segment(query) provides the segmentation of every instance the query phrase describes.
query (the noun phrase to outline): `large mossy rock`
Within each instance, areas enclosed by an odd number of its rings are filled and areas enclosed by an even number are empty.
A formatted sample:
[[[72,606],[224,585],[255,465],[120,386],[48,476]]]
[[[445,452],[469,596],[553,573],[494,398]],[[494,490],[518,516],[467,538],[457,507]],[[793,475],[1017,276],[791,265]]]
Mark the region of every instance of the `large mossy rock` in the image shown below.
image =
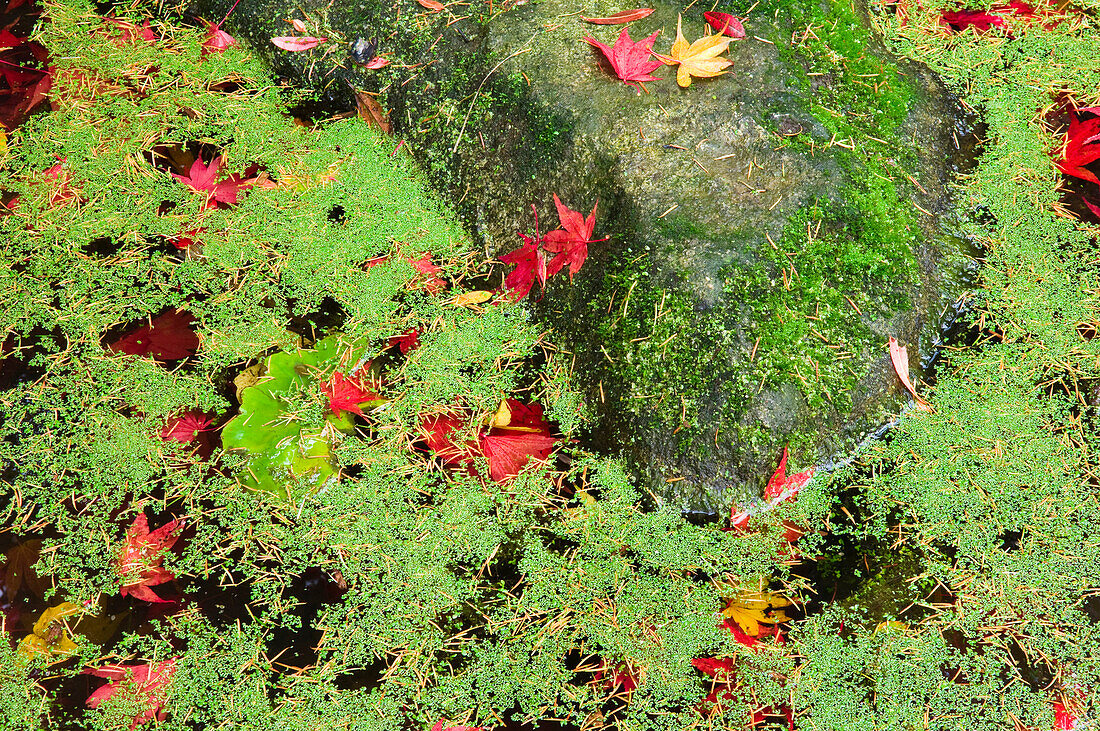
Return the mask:
[[[551,194],[584,213],[599,199],[597,235],[611,238],[590,247],[589,259],[572,284],[560,275],[536,306],[538,316],[554,330],[598,419],[594,442],[633,459],[657,495],[690,510],[719,510],[764,482],[784,444],[791,445],[793,465],[804,466],[845,450],[897,404],[898,388],[885,354],[886,337],[895,335],[915,353],[932,340],[940,307],[956,293],[957,249],[938,221],[948,207],[945,185],[958,156],[961,112],[928,71],[894,60],[878,44],[862,7],[791,0],[754,3],[745,39],[730,44],[731,72],[680,89],[670,67],[642,94],[620,82],[584,35],[612,44],[621,27],[590,25],[578,17],[606,15],[624,8],[605,2],[555,0],[507,5],[455,5],[435,13],[415,3],[243,0],[226,26],[248,39],[292,79],[324,91],[335,106],[350,105],[352,89],[378,92],[395,129],[489,254],[501,254],[520,243],[514,232],[534,230],[533,202],[543,229],[556,223]],[[705,33],[701,10],[660,2],[651,16],[629,26],[635,40],[660,29],[656,49],[667,54],[681,13],[689,41]],[[311,32],[334,39],[313,51],[292,55],[272,47],[269,37],[291,33],[287,18],[304,18]],[[378,71],[354,64],[351,50],[358,39],[373,40],[393,64]],[[227,3],[199,8],[204,17],[220,17]],[[742,1],[720,9],[740,15],[751,4]]]

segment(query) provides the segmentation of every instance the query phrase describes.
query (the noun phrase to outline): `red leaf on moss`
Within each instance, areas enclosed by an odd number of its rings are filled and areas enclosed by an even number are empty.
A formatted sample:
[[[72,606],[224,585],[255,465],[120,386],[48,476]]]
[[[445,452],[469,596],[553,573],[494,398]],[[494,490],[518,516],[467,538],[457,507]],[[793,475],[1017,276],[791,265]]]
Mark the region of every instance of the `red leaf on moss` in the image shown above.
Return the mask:
[[[192,328],[197,320],[187,311],[169,311],[126,335],[110,343],[108,347],[112,352],[151,357],[157,360],[165,361],[178,360],[194,355],[200,341]]]
[[[730,14],[722,12],[705,11],[704,16],[707,23],[719,33],[737,39],[743,39],[746,34],[741,20]]]
[[[281,49],[293,52],[299,52],[309,50],[316,47],[328,39],[324,37],[313,37],[304,36],[300,37],[275,37],[270,39],[272,43]]]
[[[368,69],[378,69],[387,66],[392,62],[388,59],[382,56],[376,56],[367,62],[368,63],[363,64],[363,68]]]
[[[795,475],[787,476],[785,470],[788,457],[788,449],[784,447],[779,464],[766,486],[764,492],[764,498],[775,501],[782,502],[794,499],[799,491],[809,482],[815,471],[814,467]]]
[[[547,459],[557,440],[547,434],[543,434],[505,429],[494,430],[479,437],[479,445],[489,464],[491,478],[496,482],[503,483],[513,478],[532,460],[543,462]]]
[[[120,48],[135,44],[139,39],[147,43],[157,41],[157,34],[151,29],[149,20],[145,20],[143,24],[139,26],[131,22],[107,16],[104,20],[113,27],[113,31],[108,29],[105,33],[107,36],[115,39],[115,45]],[[104,31],[96,31],[100,33]]]
[[[222,30],[218,24],[203,20],[203,22],[207,28],[207,32],[202,44],[203,53],[206,54],[214,52],[223,52],[228,48],[234,46],[239,46],[239,42],[232,36]]]
[[[413,288],[422,290],[434,295],[447,287],[446,282],[438,276],[443,272],[441,267],[432,264],[430,254],[425,253],[418,259],[406,258],[406,261],[414,267],[422,276]]]
[[[90,708],[95,708],[105,701],[117,695],[137,701],[143,707],[133,718],[130,728],[133,729],[145,722],[154,718],[163,722],[165,715],[163,708],[168,696],[168,686],[176,670],[176,662],[174,658],[162,662],[137,665],[107,665],[99,668],[84,670],[83,673],[107,679],[111,681],[93,692],[85,701]]]
[[[733,672],[734,660],[731,658],[694,658],[691,662],[694,667],[700,671],[712,677],[716,678],[720,676],[724,677]]]
[[[184,444],[192,442],[200,432],[206,431],[212,419],[200,411],[190,410],[176,416],[169,418],[159,435],[163,441],[174,441]]]
[[[179,538],[175,533],[183,526],[179,520],[172,520],[151,533],[145,513],[139,513],[128,530],[122,549],[115,562],[115,571],[123,580],[119,593],[123,596],[130,595],[142,600],[154,603],[167,602],[149,588],[175,579],[175,575],[162,567],[163,552],[171,549]]]
[[[1058,169],[1064,174],[1100,184],[1100,179],[1084,166],[1100,160],[1100,107],[1089,107],[1069,112],[1070,124],[1065,136],[1061,159],[1056,162]],[[1087,119],[1081,117],[1088,114]]]
[[[218,202],[235,205],[240,190],[254,184],[256,178],[233,174],[221,181],[216,180],[224,157],[215,157],[208,166],[200,158],[196,158],[186,176],[173,173],[172,176],[194,191],[207,194],[207,204]]]
[[[595,24],[606,25],[610,25],[627,23],[647,17],[653,13],[655,9],[649,8],[638,8],[630,10],[618,12],[606,17],[580,17],[583,21]]]
[[[613,47],[586,36],[583,40],[600,50],[610,63],[618,78],[628,85],[632,85],[639,90],[645,90],[643,82],[659,80],[661,78],[652,76],[651,72],[663,65],[662,61],[652,56],[653,44],[660,31],[656,31],[645,39],[635,42],[630,37],[627,28],[623,28]]]
[[[489,465],[491,478],[496,482],[503,483],[515,477],[530,461],[545,462],[559,439],[550,435],[549,424],[544,420],[541,404],[525,405],[515,399],[506,399],[511,417],[506,428],[492,428],[480,435],[478,444]]]
[[[504,285],[514,301],[521,300],[528,295],[534,283],[538,280],[544,287],[547,276],[547,262],[545,254],[539,249],[539,240],[530,238],[521,233],[517,234],[526,242],[520,249],[499,257],[503,263],[515,265],[514,269],[505,277]]]
[[[587,256],[587,245],[602,240],[591,240],[594,228],[596,210],[598,201],[587,218],[580,213],[565,207],[555,193],[554,202],[563,228],[548,232],[543,238],[543,249],[556,255],[547,266],[548,276],[557,273],[566,263],[569,267],[570,278],[581,268]]]
[[[381,401],[382,397],[376,393],[374,384],[364,383],[360,380],[349,377],[339,372],[335,372],[330,380],[323,384],[323,389],[329,399],[329,406],[332,413],[339,415],[343,410],[363,416],[361,406],[372,402]],[[369,362],[364,368],[370,368]]]

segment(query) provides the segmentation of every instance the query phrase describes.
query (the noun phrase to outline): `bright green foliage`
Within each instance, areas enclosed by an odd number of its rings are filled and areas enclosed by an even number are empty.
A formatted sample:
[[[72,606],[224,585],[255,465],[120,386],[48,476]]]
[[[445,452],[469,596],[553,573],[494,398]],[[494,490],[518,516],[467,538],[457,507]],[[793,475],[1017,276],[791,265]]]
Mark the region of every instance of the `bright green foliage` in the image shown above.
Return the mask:
[[[17,607],[31,622],[50,604],[67,599],[121,617],[118,632],[99,643],[77,636],[81,655],[52,666],[37,689],[22,665],[4,661],[3,701],[16,728],[36,728],[48,703],[51,728],[124,729],[149,700],[129,686],[92,711],[81,696],[107,681],[75,677],[83,670],[114,662],[134,666],[177,659],[164,699],[165,729],[221,728],[292,731],[430,728],[438,719],[497,727],[506,719],[561,719],[578,726],[610,708],[616,689],[596,677],[599,670],[627,662],[646,681],[616,717],[633,729],[685,729],[704,722],[694,707],[707,689],[691,658],[727,651],[732,639],[716,627],[717,577],[729,575],[754,587],[783,575],[773,545],[691,524],[672,511],[648,512],[620,469],[570,446],[584,408],[560,371],[544,375],[530,361],[539,339],[523,308],[505,303],[457,306],[458,282],[483,275],[461,229],[423,189],[395,144],[355,119],[300,126],[284,113],[292,94],[280,89],[240,50],[202,55],[200,31],[153,22],[158,40],[122,39],[87,6],[75,1],[52,7],[40,34],[56,66],[56,107],[13,133],[0,187],[20,197],[13,213],[0,217],[0,307],[5,313],[5,388],[0,393],[0,511],[11,534],[45,541],[37,570],[56,585],[48,598],[23,589]],[[490,480],[484,459],[467,470],[445,469],[424,443],[423,417],[459,408],[471,418],[455,440],[470,438],[508,396],[542,403],[557,422],[566,458],[530,468],[504,486]],[[174,549],[159,558],[177,580],[157,585],[158,595],[185,599],[152,622],[150,604],[120,595],[117,564],[128,527],[141,511],[154,529],[177,517],[185,525]],[[168,362],[112,351],[110,345],[151,319],[180,308],[195,316],[195,355]],[[170,175],[188,155],[208,163],[223,155],[222,174],[257,178],[239,190],[236,204],[207,209],[208,197]],[[369,368],[385,396],[359,416],[331,414],[323,386],[337,370],[350,376]],[[210,428],[185,445],[162,436],[167,421],[188,410],[212,416]],[[389,340],[417,328],[421,346],[402,355]],[[413,264],[425,255],[443,271],[430,287]],[[239,392],[235,378],[258,370],[261,378]],[[184,251],[171,244],[183,234],[196,241]]]

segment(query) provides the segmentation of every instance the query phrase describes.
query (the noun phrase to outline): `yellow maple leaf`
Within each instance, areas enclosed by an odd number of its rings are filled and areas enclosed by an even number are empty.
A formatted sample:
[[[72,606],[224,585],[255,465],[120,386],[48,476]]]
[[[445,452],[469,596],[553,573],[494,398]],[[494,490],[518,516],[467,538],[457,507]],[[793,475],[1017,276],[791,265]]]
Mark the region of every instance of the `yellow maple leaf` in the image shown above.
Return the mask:
[[[678,16],[677,36],[668,56],[654,53],[667,65],[680,64],[677,73],[677,83],[683,88],[691,85],[693,77],[713,77],[723,74],[732,62],[724,58],[716,58],[721,54],[727,51],[731,38],[721,34],[705,36],[689,44],[682,34],[682,18]]]
[[[722,611],[722,615],[736,622],[747,635],[754,637],[759,636],[760,624],[772,625],[789,621],[784,609],[793,605],[791,601],[775,593],[763,591],[743,593],[726,599],[726,606]]]

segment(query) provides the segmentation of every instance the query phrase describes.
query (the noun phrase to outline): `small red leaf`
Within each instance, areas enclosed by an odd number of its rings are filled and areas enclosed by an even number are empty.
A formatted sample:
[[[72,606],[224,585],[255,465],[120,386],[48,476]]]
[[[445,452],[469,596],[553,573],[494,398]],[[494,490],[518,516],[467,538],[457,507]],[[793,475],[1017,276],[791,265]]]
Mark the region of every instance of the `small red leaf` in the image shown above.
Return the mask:
[[[703,13],[706,22],[719,33],[737,39],[743,39],[745,36],[744,28],[740,19],[728,13],[707,11]]]
[[[306,28],[305,23],[299,19],[293,19],[289,21],[297,32],[301,33],[306,33]]]
[[[610,25],[627,23],[647,17],[655,11],[651,8],[639,8],[631,10],[623,11],[610,15],[612,16],[591,18],[582,16],[581,19],[590,23],[602,25]]]
[[[210,417],[200,411],[190,410],[176,416],[169,418],[159,435],[163,441],[174,441],[184,444],[190,443],[195,439],[199,432],[206,431],[211,421]]]
[[[323,389],[329,399],[330,410],[339,416],[342,411],[347,411],[363,416],[361,405],[384,400],[375,392],[376,385],[372,383],[365,383],[359,380],[346,376],[342,373],[335,372],[331,380],[323,384]],[[364,368],[370,368],[369,362]]]
[[[144,513],[139,513],[128,530],[122,549],[114,563],[115,572],[124,581],[119,591],[122,596],[131,595],[148,602],[155,603],[168,602],[151,591],[149,587],[165,583],[174,579],[175,575],[162,567],[163,553],[171,549],[180,537],[176,534],[182,527],[180,520],[173,520],[150,533],[147,519]]]
[[[192,328],[196,321],[192,315],[184,311],[171,311],[151,320],[149,324],[141,326],[124,336],[108,344],[108,348],[113,352],[141,356],[146,356],[163,361],[179,360],[193,355],[199,344],[199,339]]]
[[[282,49],[293,52],[299,52],[309,50],[316,47],[328,39],[324,37],[320,38],[307,36],[297,37],[287,36],[289,37],[276,37],[270,39],[273,44]]]
[[[367,69],[377,69],[389,65],[392,61],[382,56],[376,56],[362,66]]]
[[[444,10],[444,5],[436,0],[417,0],[418,4],[426,9],[431,10],[436,12]]]

